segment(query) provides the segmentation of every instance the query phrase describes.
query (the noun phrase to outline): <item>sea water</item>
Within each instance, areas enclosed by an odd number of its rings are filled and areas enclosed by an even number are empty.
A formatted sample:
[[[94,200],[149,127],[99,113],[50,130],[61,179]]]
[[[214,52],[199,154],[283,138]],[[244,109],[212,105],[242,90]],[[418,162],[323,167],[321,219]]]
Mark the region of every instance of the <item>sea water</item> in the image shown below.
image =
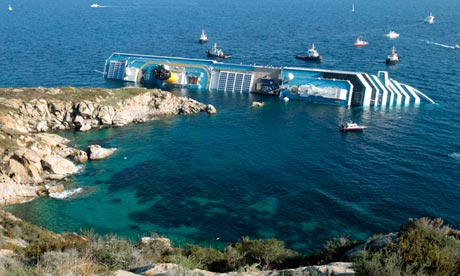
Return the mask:
[[[59,134],[72,139],[71,145],[83,149],[91,144],[117,148],[117,153],[105,160],[87,163],[81,172],[65,180],[67,196],[44,197],[10,208],[19,217],[58,232],[92,229],[99,233],[112,233],[133,239],[154,232],[171,238],[176,246],[189,243],[222,247],[243,237],[281,239],[291,248],[304,252],[317,251],[326,240],[343,236],[362,241],[372,234],[395,231],[411,217],[441,217],[456,228],[460,223],[459,199],[460,170],[460,51],[445,46],[460,44],[460,4],[457,0],[437,1],[333,1],[291,0],[285,1],[203,0],[185,1],[109,0],[98,3],[105,8],[90,8],[91,1],[24,1],[16,3],[12,12],[0,8],[0,41],[1,87],[67,86],[115,88],[130,84],[103,80],[101,73],[105,59],[114,51],[122,52],[200,58],[205,58],[205,50],[216,42],[233,57],[227,62],[266,65],[310,67],[376,73],[380,70],[389,71],[390,77],[418,88],[436,101],[437,105],[385,108],[348,108],[281,100],[261,95],[202,91],[172,90],[175,95],[190,97],[215,106],[219,112],[212,116],[201,114],[161,118],[151,122],[82,133],[64,132]],[[313,42],[325,59],[319,64],[310,64],[293,58],[297,54],[305,52]],[[339,133],[339,125],[349,119],[370,126],[364,133]],[[402,57],[400,64],[389,67],[384,62],[393,45]],[[358,35],[370,44],[358,49],[352,46]],[[197,43],[202,28],[208,33],[209,44]],[[399,39],[391,40],[383,36],[391,30],[401,33]],[[434,25],[422,23],[430,11],[436,17]],[[250,108],[252,101],[266,102],[262,108]],[[356,12],[351,12],[352,2]]]

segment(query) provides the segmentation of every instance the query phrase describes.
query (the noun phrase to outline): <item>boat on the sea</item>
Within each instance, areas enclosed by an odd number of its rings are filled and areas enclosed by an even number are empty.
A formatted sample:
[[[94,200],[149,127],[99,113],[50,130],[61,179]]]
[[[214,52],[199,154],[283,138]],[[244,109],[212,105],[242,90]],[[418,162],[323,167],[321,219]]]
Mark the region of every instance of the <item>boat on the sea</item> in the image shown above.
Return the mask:
[[[460,45],[456,44],[455,46],[454,44],[454,49],[460,49]]]
[[[358,37],[355,42],[354,45],[356,47],[360,47],[368,45],[368,42],[363,40],[362,37]]]
[[[391,51],[389,55],[388,55],[386,59],[386,63],[390,65],[393,65],[399,62],[399,60],[400,60],[396,50],[394,46],[393,46]]]
[[[355,12],[355,8],[353,3],[352,6],[352,10],[350,11]]]
[[[395,39],[399,37],[400,35],[394,31],[391,31],[384,36],[388,37],[390,39]]]
[[[208,57],[212,57],[217,58],[227,59],[231,57],[230,55],[224,54],[224,52],[218,46],[215,42],[212,48],[205,51],[208,56]]]
[[[92,8],[99,8],[102,6],[96,3],[89,6]]]
[[[343,124],[340,126],[340,130],[343,132],[361,132],[365,130],[363,129],[367,129],[367,126],[361,125],[356,124],[358,123],[353,123],[351,120],[347,122],[345,123],[347,124]]]
[[[425,19],[424,22],[429,24],[433,24],[434,22],[435,17],[433,16],[431,12],[430,13]]]
[[[207,36],[204,30],[202,30],[201,33],[199,40],[200,43],[206,43],[208,40]]]
[[[179,88],[212,91],[216,93],[222,92],[245,93],[256,93],[266,95],[277,96],[281,99],[295,100],[341,106],[409,106],[435,102],[420,91],[409,85],[401,83],[389,77],[388,71],[379,71],[376,75],[359,72],[354,72],[316,68],[294,67],[282,67],[225,63],[214,59],[201,59],[120,53],[113,53],[106,61],[103,74],[106,79],[135,83],[140,86],[153,87],[164,89]]]
[[[314,44],[312,44],[312,47],[308,49],[306,55],[300,54],[295,57],[298,59],[320,62],[322,59],[322,57],[316,49]]]
[[[8,5],[8,10],[11,11],[13,10],[13,8],[11,4]]]

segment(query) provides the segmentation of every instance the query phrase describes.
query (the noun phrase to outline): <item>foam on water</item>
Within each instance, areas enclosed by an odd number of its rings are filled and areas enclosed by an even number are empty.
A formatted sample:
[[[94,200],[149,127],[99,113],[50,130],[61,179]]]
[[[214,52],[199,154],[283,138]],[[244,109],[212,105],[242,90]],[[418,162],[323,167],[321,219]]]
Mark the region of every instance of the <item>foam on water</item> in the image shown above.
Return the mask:
[[[75,197],[78,194],[82,192],[83,192],[83,188],[74,188],[76,189],[68,190],[67,190],[61,193],[51,193],[48,195],[52,198],[57,199],[66,199],[71,197]]]
[[[454,159],[459,160],[460,160],[460,153],[456,152],[454,152],[448,155],[448,156]]]

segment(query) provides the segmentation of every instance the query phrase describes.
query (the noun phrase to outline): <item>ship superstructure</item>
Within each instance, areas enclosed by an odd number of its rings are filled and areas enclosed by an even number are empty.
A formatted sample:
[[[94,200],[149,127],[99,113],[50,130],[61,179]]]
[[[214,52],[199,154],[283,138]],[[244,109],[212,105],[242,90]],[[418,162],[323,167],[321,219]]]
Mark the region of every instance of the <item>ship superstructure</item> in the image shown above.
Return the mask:
[[[106,61],[104,71],[105,78],[137,83],[143,85],[161,88],[168,87],[180,87],[242,93],[257,93],[307,101],[311,102],[347,106],[389,106],[408,105],[435,102],[418,90],[410,86],[389,78],[387,71],[379,71],[377,75],[370,75],[365,73],[292,67],[279,67],[252,65],[230,64],[212,60],[146,55],[118,53],[113,53]]]

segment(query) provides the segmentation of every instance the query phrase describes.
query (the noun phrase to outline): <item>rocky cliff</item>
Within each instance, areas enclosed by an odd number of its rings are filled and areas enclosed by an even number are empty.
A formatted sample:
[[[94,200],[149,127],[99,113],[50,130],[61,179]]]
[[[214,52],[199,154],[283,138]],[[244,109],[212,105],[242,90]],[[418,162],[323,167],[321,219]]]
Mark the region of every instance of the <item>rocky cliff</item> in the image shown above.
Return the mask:
[[[202,112],[215,113],[215,108],[185,97],[177,97],[168,92],[155,89],[149,90],[142,88],[104,89],[78,88],[69,87],[57,88],[39,88],[21,89],[0,89],[0,205],[14,204],[32,199],[46,192],[52,185],[44,185],[53,183],[77,171],[76,163],[86,162],[88,158],[87,152],[67,146],[69,140],[55,134],[45,133],[51,131],[68,130],[87,131],[97,128],[123,125],[134,122],[143,122],[161,116],[198,113]],[[98,147],[91,147],[91,156],[99,156],[93,151]],[[98,148],[105,154],[106,150]]]

